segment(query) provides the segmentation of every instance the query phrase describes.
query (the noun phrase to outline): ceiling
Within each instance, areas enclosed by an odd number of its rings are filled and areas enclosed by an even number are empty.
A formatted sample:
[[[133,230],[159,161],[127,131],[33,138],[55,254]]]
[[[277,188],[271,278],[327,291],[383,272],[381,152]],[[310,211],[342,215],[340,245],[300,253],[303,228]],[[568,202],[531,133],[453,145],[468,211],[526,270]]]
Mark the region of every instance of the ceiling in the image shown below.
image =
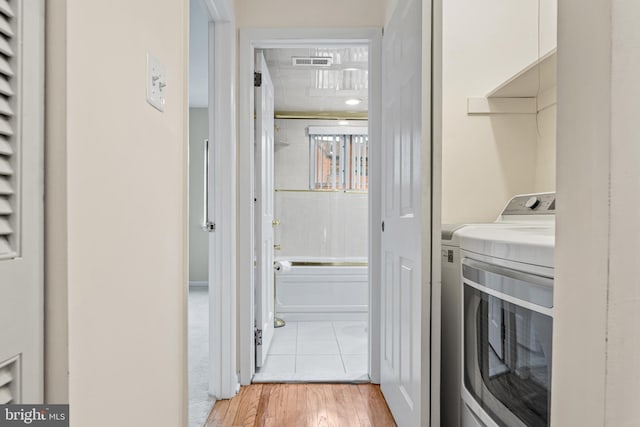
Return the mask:
[[[366,47],[346,47],[344,48],[287,48],[267,49],[263,51],[274,86],[275,96],[275,112],[322,113],[366,113],[368,109],[368,51]],[[331,57],[331,66],[294,66],[291,59],[295,57]],[[358,99],[362,101],[359,105],[350,106],[344,103],[348,99]]]
[[[264,49],[264,54],[275,88],[275,112],[302,113],[322,113],[348,117],[350,115],[366,115],[368,108],[368,51],[366,47],[343,47],[339,48],[289,48]],[[200,0],[190,0],[189,85],[189,107],[208,107],[208,81],[207,77],[208,59],[208,23],[207,14]],[[292,57],[330,57],[332,63],[329,67],[292,66]],[[350,106],[345,104],[346,99],[359,99],[363,102],[358,105]]]

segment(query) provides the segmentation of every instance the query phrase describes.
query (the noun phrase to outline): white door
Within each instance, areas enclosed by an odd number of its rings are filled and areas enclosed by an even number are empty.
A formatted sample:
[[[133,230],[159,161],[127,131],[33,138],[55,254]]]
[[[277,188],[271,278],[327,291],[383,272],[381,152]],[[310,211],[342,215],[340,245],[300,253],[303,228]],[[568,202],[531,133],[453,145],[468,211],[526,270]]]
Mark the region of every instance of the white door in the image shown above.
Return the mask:
[[[0,403],[37,403],[43,400],[43,198],[43,162],[44,158],[43,131],[44,44],[43,39],[44,6],[42,2],[24,2],[21,8],[19,2],[11,1],[0,7],[0,28],[1,50],[7,61],[0,69],[0,179]]]
[[[255,99],[256,121],[255,153],[256,175],[256,212],[255,216],[256,232],[256,306],[256,326],[258,336],[256,340],[256,367],[263,367],[274,332],[274,271],[273,267],[274,241],[273,223],[274,187],[274,89],[263,54],[261,52],[256,55],[256,76]]]
[[[429,324],[423,324],[424,314],[429,308],[428,267],[423,268],[423,259],[427,259],[430,239],[425,239],[423,233],[429,229],[428,210],[424,210],[422,176],[431,172],[422,167],[422,156],[430,152],[429,146],[423,146],[423,138],[421,102],[422,88],[421,52],[422,48],[422,9],[420,0],[399,0],[389,25],[385,29],[383,40],[382,139],[383,158],[382,163],[382,220],[382,263],[381,352],[381,388],[397,424],[402,427],[428,425],[428,405],[422,405],[428,391],[429,380],[428,376],[429,356]]]

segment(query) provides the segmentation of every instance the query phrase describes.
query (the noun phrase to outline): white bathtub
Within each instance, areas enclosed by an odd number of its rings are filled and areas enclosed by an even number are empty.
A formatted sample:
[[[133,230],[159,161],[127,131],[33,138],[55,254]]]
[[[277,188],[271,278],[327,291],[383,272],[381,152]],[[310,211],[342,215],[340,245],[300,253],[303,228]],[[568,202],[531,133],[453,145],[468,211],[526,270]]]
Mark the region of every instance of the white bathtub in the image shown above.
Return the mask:
[[[277,316],[286,320],[295,321],[326,320],[367,320],[368,312],[368,267],[366,258],[286,258],[292,265],[290,270],[276,272],[276,306]]]

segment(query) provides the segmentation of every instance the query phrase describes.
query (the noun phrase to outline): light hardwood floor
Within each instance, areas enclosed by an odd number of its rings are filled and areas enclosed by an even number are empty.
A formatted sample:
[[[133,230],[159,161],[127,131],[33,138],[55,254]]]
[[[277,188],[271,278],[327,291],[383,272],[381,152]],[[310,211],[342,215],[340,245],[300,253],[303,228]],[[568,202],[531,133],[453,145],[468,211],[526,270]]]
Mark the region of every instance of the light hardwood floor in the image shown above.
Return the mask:
[[[352,427],[370,426],[375,427],[388,427],[396,426],[378,385],[369,384],[253,384],[242,388],[239,394],[231,400],[217,401],[207,420],[206,427],[266,426],[279,427],[319,426]]]

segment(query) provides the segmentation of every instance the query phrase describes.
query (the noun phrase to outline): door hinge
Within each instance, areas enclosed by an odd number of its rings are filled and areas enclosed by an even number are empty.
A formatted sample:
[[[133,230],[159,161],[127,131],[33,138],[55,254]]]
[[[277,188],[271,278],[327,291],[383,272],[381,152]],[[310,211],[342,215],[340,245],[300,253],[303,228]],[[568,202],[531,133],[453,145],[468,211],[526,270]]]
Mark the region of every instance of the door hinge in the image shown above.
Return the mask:
[[[262,74],[257,72],[254,72],[254,87],[261,87],[262,81]]]
[[[261,345],[262,345],[262,329],[258,329],[256,328],[254,333],[255,343],[256,346]]]

